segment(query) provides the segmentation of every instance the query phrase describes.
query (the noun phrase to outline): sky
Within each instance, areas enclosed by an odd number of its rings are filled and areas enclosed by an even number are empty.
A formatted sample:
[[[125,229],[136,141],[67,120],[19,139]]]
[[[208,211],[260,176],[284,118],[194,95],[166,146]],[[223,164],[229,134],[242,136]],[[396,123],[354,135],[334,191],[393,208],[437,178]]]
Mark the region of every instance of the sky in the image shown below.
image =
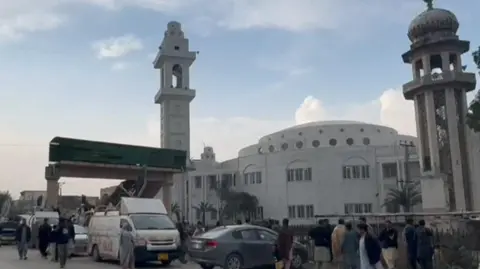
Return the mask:
[[[191,156],[197,158],[205,145],[213,146],[219,161],[235,157],[239,149],[256,142],[261,136],[301,123],[320,120],[354,120],[390,126],[405,134],[415,134],[413,103],[404,100],[400,87],[411,79],[411,67],[402,62],[401,55],[409,49],[410,43],[406,34],[410,21],[426,8],[422,0],[411,0],[132,0],[0,0],[0,190],[9,190],[15,195],[24,190],[45,189],[44,168],[48,161],[48,143],[54,136],[59,136],[142,145],[160,146],[160,107],[152,101],[159,87],[160,74],[152,64],[168,22],[173,20],[181,22],[192,51],[200,51],[191,71],[191,86],[198,94],[191,104]],[[472,10],[480,9],[480,0],[449,1],[437,0],[436,6],[454,11],[460,21],[459,36],[472,42],[472,50],[480,45],[480,38]],[[118,183],[111,180],[68,179],[62,187],[63,194],[99,195],[99,188]],[[463,57],[469,72],[475,72],[470,52]]]

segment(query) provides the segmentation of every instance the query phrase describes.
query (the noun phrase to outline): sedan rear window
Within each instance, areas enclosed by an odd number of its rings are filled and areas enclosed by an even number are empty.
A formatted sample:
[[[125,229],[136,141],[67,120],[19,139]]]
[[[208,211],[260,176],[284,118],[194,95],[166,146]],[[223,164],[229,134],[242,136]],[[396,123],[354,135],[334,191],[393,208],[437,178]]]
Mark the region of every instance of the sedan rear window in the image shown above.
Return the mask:
[[[211,239],[219,237],[226,233],[228,230],[227,228],[223,227],[218,227],[204,233],[199,236],[203,238],[207,238]]]

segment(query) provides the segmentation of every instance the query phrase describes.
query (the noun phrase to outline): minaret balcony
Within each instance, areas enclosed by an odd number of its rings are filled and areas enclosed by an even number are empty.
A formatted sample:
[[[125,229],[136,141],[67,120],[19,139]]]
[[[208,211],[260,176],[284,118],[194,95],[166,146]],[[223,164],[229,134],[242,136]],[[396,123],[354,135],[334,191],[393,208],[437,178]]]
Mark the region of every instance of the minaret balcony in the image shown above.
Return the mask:
[[[459,89],[463,89],[468,92],[474,90],[476,86],[476,79],[474,73],[470,73],[454,71],[445,71],[441,73],[436,73],[425,75],[417,79],[411,81],[403,85],[403,91],[404,97],[408,100],[413,100],[414,96],[419,93],[425,91],[443,89],[450,88]]]
[[[196,91],[192,89],[184,88],[178,88],[173,87],[169,88],[161,88],[157,93],[154,98],[155,103],[160,105],[163,101],[168,100],[176,100],[191,101],[195,98],[196,94]]]

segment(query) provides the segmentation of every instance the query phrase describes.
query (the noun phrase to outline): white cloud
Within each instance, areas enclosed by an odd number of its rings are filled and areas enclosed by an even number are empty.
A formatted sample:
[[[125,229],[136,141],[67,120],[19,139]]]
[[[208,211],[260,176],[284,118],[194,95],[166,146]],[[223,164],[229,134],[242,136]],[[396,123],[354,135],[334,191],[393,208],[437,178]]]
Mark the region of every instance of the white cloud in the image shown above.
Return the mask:
[[[54,29],[62,25],[66,20],[66,16],[59,12],[57,12],[55,8],[61,0],[46,0],[42,1],[24,0],[0,0],[0,42],[14,41],[23,38],[26,34],[41,31],[45,31]]]
[[[122,57],[126,55],[135,51],[143,50],[143,45],[141,40],[135,36],[131,34],[127,34],[122,36],[117,37],[113,37],[93,42],[92,47],[96,54],[99,59],[110,58],[117,58]]]

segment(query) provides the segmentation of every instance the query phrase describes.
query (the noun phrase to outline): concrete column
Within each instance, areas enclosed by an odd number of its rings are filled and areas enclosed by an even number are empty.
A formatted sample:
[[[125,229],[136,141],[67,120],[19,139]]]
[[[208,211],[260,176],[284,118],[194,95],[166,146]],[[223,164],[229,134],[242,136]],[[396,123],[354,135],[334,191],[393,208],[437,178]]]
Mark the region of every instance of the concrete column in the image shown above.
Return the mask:
[[[56,207],[58,206],[59,192],[59,186],[58,182],[59,178],[49,178],[51,179],[47,179],[47,191],[46,206],[47,208]]]
[[[162,187],[162,197],[163,203],[167,211],[168,215],[171,215],[171,211],[172,195],[172,186],[171,184],[167,184]]]
[[[431,74],[430,56],[431,55],[425,55],[423,56],[422,57],[422,61],[424,73],[425,75],[430,74]]]
[[[442,71],[445,72],[450,70],[450,56],[449,52],[443,52],[441,53],[442,63]]]
[[[462,171],[463,167],[462,164],[462,160],[460,151],[459,134],[458,130],[459,126],[457,118],[457,105],[456,105],[454,89],[446,89],[445,94],[446,104],[446,108],[448,127],[448,132],[450,148],[451,161],[453,181],[453,185],[455,196],[455,200],[456,210],[466,210],[466,202],[464,190],[465,189],[463,175]]]
[[[422,105],[419,100],[420,96],[415,94],[414,101],[415,117],[417,134],[419,141],[419,145],[416,147],[418,156],[419,156],[421,173],[423,176],[424,170],[424,158],[425,154],[423,145],[425,139],[428,139],[428,137],[424,137],[425,135],[426,134],[422,134],[422,130],[425,120],[420,117],[421,114],[420,114],[422,110],[425,111],[426,107],[420,107],[420,105]],[[422,104],[425,105],[425,103]]]
[[[428,141],[429,145],[430,155],[432,166],[432,172],[435,176],[439,174],[439,154],[438,147],[437,130],[436,126],[435,107],[434,100],[433,91],[426,91],[425,94],[425,99],[426,119],[428,134]]]

